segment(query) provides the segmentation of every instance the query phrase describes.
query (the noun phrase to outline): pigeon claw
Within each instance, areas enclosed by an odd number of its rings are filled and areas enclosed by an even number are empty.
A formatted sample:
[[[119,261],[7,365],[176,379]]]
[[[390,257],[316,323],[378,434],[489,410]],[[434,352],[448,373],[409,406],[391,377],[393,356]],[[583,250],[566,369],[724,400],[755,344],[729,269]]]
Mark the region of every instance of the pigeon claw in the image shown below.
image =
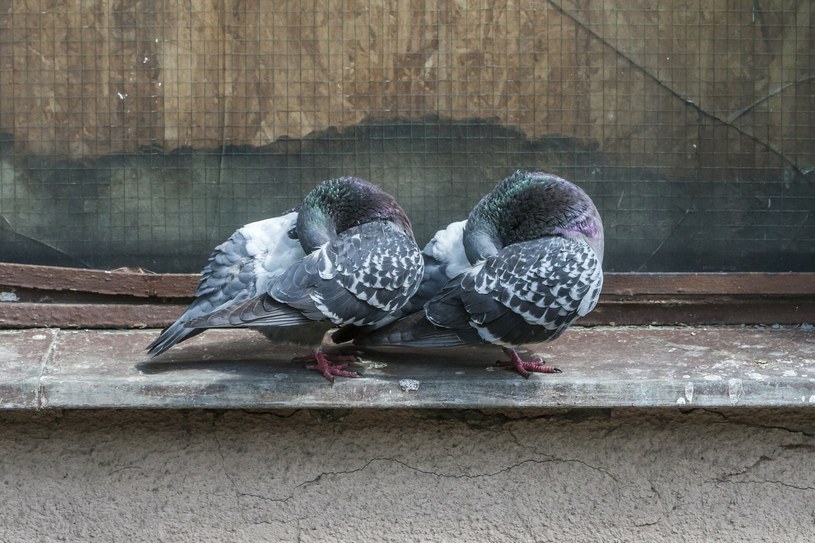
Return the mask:
[[[512,359],[508,362],[504,362],[500,363],[507,366],[512,365],[518,373],[525,378],[529,378],[530,372],[541,373],[562,373],[561,369],[545,364],[542,360],[532,361],[523,360],[514,349],[504,349],[504,352]]]
[[[307,365],[305,369],[318,371],[327,379],[333,383],[335,376],[351,378],[355,378],[360,376],[357,372],[346,370],[350,362],[356,361],[357,357],[350,355],[330,355],[318,351],[310,355],[292,359],[296,362],[302,362],[312,360],[316,361],[316,364]]]

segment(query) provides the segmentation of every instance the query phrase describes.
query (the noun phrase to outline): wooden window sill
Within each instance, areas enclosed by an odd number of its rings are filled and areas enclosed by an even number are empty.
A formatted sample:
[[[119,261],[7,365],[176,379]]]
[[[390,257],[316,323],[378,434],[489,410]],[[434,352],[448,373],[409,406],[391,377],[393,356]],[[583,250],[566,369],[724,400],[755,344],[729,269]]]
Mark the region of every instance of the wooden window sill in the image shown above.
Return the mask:
[[[251,331],[210,331],[177,347],[155,360],[146,359],[143,348],[158,334],[158,330],[92,330],[34,329],[0,330],[0,409],[146,408],[208,408],[231,409],[278,408],[441,408],[570,407],[595,408],[628,407],[792,407],[815,406],[815,330],[806,326],[622,326],[574,327],[556,342],[531,348],[564,371],[560,374],[534,375],[526,380],[510,370],[494,367],[493,361],[503,356],[492,348],[465,348],[453,352],[421,351],[394,354],[366,353],[355,369],[365,372],[361,379],[338,378],[334,385],[290,358],[309,352],[307,344],[273,343]]]

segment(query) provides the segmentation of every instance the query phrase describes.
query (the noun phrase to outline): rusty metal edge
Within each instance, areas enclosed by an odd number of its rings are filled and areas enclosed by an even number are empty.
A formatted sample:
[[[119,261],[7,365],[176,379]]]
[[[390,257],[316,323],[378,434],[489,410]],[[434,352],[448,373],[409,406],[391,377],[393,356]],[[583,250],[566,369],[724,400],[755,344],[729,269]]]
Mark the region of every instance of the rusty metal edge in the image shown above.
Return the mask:
[[[111,271],[5,263],[0,263],[0,287],[23,288],[57,292],[65,291],[144,298],[188,298],[192,296],[199,282],[200,274],[160,274],[142,271],[118,270]],[[606,273],[603,291],[605,295],[629,296],[650,295],[776,295],[780,296],[815,295],[815,272],[766,273],[760,272],[740,272],[736,273]]]

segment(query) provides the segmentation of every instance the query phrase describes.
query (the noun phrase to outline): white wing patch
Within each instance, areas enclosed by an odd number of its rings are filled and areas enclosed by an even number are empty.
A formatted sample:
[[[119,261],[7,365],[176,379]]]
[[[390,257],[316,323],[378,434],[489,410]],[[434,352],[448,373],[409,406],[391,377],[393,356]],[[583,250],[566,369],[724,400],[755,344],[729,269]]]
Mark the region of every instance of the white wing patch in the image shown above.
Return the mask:
[[[485,341],[502,347],[512,348],[516,346],[509,343],[504,342],[498,337],[494,335],[490,332],[488,328],[484,327],[476,326],[476,330],[481,338]]]
[[[424,253],[447,265],[445,273],[451,279],[468,269],[471,265],[466,256],[463,244],[463,234],[466,220],[450,223],[445,229],[437,231],[433,238],[428,243],[423,250]]]
[[[295,226],[297,218],[297,212],[292,212],[282,216],[263,220],[247,224],[238,231],[247,239],[246,252],[253,258],[256,277],[256,292],[263,292],[267,291],[271,282],[288,268],[306,256],[298,240],[289,238],[288,233]]]

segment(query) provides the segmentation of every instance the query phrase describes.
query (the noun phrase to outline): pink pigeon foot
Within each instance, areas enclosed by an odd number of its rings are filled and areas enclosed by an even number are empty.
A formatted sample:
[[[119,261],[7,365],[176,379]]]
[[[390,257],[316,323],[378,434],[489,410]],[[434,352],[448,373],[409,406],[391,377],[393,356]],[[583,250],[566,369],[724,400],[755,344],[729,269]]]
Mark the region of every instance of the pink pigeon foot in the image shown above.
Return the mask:
[[[359,377],[358,373],[354,371],[345,370],[349,363],[357,360],[357,357],[350,355],[341,355],[337,354],[333,355],[318,351],[313,354],[294,358],[293,362],[305,362],[314,360],[317,364],[309,364],[305,369],[319,371],[327,379],[333,383],[335,376],[352,378]]]
[[[524,361],[514,349],[503,348],[504,352],[512,359],[508,362],[503,362],[499,361],[499,364],[507,366],[511,364],[518,373],[525,378],[530,377],[530,372],[545,373],[561,373],[561,370],[555,367],[543,363],[543,361]]]

